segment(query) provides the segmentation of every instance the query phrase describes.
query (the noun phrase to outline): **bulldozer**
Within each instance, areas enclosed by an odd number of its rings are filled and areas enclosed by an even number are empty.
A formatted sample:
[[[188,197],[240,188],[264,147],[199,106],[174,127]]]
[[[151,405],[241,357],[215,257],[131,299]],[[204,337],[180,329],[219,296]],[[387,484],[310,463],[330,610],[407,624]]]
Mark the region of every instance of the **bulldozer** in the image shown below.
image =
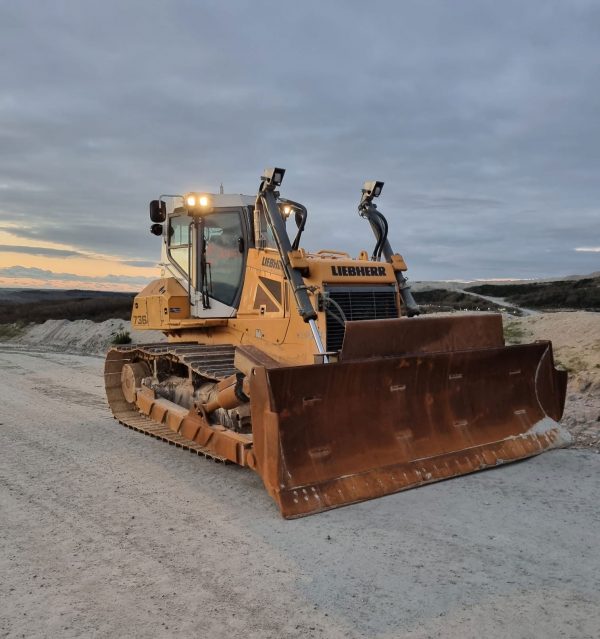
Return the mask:
[[[565,444],[569,437],[559,423],[565,404],[567,373],[555,368],[550,341],[505,346],[501,313],[422,315],[406,279],[407,263],[390,245],[387,220],[376,205],[384,182],[365,182],[357,210],[373,233],[374,249],[355,258],[340,250],[307,251],[300,246],[308,215],[306,206],[280,195],[285,169],[271,167],[262,174],[256,196],[194,192],[162,196],[150,203],[151,232],[162,240],[161,275],[134,298],[131,321],[134,329],[163,331],[166,342],[114,346],[107,354],[104,376],[108,402],[115,418],[126,426],[196,454],[256,470],[284,518],[300,517],[528,457]]]

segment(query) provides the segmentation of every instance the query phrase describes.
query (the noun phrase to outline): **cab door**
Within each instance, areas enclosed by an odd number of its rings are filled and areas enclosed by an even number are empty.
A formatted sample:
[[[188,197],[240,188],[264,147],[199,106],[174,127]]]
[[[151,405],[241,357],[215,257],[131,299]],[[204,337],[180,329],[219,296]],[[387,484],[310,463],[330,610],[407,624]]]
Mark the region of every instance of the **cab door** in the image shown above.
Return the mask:
[[[230,307],[237,309],[242,288],[246,254],[246,230],[240,210],[225,210],[216,212],[203,216],[200,220],[200,233],[204,245],[198,252],[198,263],[200,286],[201,291],[204,282],[204,288],[208,294],[209,300],[213,300]],[[203,283],[203,258],[206,262],[206,273]]]
[[[203,317],[226,318],[235,316],[239,303],[243,281],[249,233],[247,217],[243,208],[217,209],[212,212],[201,216],[175,215],[171,216],[169,222],[168,253],[169,261],[176,268],[178,278],[189,292],[192,317]]]

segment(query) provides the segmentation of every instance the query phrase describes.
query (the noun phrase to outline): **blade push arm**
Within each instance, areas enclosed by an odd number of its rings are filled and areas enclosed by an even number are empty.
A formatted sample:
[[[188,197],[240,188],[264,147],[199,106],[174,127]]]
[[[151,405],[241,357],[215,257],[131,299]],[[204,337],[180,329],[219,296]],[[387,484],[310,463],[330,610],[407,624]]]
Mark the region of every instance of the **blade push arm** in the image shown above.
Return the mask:
[[[283,220],[277,204],[277,195],[276,188],[281,184],[285,169],[274,168],[265,170],[262,179],[256,201],[256,209],[263,212],[271,229],[281,259],[283,271],[292,288],[300,316],[309,324],[319,353],[325,355],[325,350],[316,323],[317,315],[309,298],[308,291],[300,272],[291,265],[289,254],[293,249]]]

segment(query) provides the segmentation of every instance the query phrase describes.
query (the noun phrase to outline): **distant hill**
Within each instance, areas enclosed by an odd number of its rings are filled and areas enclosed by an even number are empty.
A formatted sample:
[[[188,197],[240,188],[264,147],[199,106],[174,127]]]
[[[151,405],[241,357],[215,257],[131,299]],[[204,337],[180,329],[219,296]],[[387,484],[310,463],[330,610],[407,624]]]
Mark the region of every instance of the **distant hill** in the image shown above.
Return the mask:
[[[87,319],[99,322],[114,318],[125,319],[130,318],[133,299],[135,294],[131,293],[81,290],[33,289],[0,289],[0,324],[21,323],[42,323],[49,319],[66,319],[70,320]]]
[[[131,297],[131,293],[77,289],[45,289],[11,288],[0,288],[0,302],[6,301],[19,303],[20,302],[29,302],[49,300],[59,300],[80,299],[83,297],[87,299],[104,298],[113,298],[121,296]]]
[[[521,307],[549,310],[566,309],[572,309],[594,311],[600,311],[600,276],[569,280],[561,280],[525,283],[484,284],[466,287],[465,291],[487,296],[503,298],[509,303]]]
[[[498,312],[502,310],[518,314],[516,310],[503,308],[493,302],[460,291],[444,289],[446,288],[432,288],[425,290],[414,290],[413,295],[415,300],[420,307],[422,313],[429,313],[455,311],[459,310],[464,311],[493,311]]]

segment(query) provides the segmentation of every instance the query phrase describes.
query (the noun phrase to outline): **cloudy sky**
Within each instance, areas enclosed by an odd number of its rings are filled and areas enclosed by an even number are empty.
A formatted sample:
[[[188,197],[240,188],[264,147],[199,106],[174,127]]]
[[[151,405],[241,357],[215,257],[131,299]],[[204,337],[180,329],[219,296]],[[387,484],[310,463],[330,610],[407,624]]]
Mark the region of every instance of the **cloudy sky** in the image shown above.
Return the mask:
[[[405,256],[413,280],[560,276],[600,270],[600,2],[395,1],[307,0],[300,2],[226,1],[0,1],[0,286],[42,285],[137,289],[155,275],[160,241],[148,233],[147,202],[161,193],[201,190],[255,193],[262,168],[275,164],[287,168],[282,194],[309,206],[306,248],[336,248],[355,253],[374,244],[368,226],[355,212],[362,184],[367,178],[386,181],[379,208],[389,217],[391,245]]]

